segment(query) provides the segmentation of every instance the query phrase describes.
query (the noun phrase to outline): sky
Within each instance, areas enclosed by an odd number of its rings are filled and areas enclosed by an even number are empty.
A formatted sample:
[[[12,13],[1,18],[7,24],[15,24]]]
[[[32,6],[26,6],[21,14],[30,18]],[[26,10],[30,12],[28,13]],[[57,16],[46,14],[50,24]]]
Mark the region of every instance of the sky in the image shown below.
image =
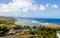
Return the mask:
[[[14,17],[21,17],[34,18],[60,18],[60,0],[0,0],[0,16]]]

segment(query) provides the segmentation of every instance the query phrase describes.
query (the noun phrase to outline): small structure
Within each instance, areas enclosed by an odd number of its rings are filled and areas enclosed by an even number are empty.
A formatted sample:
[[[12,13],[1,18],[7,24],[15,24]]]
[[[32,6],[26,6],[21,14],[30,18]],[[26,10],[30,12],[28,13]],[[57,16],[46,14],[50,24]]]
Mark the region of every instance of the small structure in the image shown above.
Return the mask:
[[[9,34],[15,34],[15,30],[14,29],[10,29],[9,32]]]
[[[22,31],[20,30],[10,29],[9,32],[9,34],[13,34],[20,33]]]
[[[21,32],[21,34],[28,34],[29,29],[22,29]]]
[[[23,29],[22,32],[27,32],[27,29]]]
[[[20,30],[15,30],[15,33],[20,33],[22,31]]]
[[[57,37],[60,38],[60,31],[57,31]]]

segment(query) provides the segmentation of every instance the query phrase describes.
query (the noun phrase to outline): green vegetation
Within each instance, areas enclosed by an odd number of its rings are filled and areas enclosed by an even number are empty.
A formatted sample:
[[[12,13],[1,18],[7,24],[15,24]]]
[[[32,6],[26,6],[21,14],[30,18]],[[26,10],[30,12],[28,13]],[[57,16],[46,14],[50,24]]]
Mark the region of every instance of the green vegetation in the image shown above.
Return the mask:
[[[31,26],[19,25],[14,24],[16,20],[12,18],[8,18],[0,17],[0,36],[2,36],[2,34],[5,35],[10,35],[8,34],[7,34],[9,30],[13,28],[14,29],[28,29],[30,30],[22,35],[22,33],[21,33],[17,36],[13,37],[16,38],[22,38],[20,37],[24,38],[32,38],[36,37],[35,35],[39,36],[37,37],[39,38],[57,38],[56,31],[60,31],[60,28],[47,28],[43,26],[39,25],[41,26]],[[26,35],[26,33],[27,33],[27,34]],[[23,36],[24,36],[25,37],[23,37]]]
[[[30,34],[35,35],[35,34],[39,35],[39,38],[57,38],[56,32],[58,29],[57,30],[53,28],[52,29],[50,28],[41,27],[37,28],[37,30],[31,31]],[[35,27],[35,29],[36,29],[36,28]]]
[[[14,24],[16,20],[17,19],[12,18],[2,17],[0,17],[0,35],[5,35],[3,34],[7,35],[5,33],[9,31],[10,29],[15,27],[17,25]]]
[[[7,24],[5,25],[14,24],[16,20],[17,19],[12,18],[4,17],[0,17],[0,24]]]
[[[34,38],[34,37],[38,37],[38,38],[57,38],[56,31],[58,31],[58,29],[57,30],[53,28],[46,28],[42,26],[42,27],[33,26],[32,29],[30,29],[28,32],[25,32],[29,34],[26,34],[25,33],[23,35],[21,33],[13,38],[21,38],[21,37],[24,38],[25,37],[25,38]],[[29,29],[27,28],[27,29]],[[32,30],[32,29],[34,29]],[[23,36],[25,36],[23,37]],[[26,27],[26,26],[25,26]],[[31,28],[31,27],[30,27]],[[28,32],[29,32],[29,33]]]

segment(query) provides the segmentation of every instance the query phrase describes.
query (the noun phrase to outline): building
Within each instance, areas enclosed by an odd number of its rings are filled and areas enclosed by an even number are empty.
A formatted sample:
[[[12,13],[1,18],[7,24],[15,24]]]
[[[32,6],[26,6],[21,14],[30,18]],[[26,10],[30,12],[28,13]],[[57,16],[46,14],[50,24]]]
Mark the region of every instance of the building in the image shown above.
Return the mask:
[[[60,38],[60,31],[57,31],[57,37]]]

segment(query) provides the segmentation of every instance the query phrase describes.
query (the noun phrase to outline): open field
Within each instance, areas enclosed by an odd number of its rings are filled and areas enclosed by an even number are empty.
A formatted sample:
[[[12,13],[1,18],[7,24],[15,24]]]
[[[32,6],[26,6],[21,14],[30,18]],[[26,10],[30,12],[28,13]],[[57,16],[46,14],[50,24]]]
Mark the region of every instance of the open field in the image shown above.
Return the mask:
[[[44,27],[49,28],[60,28],[60,25],[44,25]]]

